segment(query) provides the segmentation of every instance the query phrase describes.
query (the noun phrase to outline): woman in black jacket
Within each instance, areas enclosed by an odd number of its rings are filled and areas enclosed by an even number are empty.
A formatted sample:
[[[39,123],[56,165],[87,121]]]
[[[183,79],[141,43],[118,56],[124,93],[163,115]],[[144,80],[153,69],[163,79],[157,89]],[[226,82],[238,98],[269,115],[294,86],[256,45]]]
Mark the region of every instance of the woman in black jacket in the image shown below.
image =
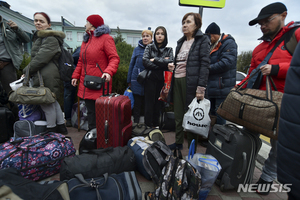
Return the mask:
[[[151,71],[150,75],[145,81],[145,124],[150,127],[155,127],[159,126],[159,118],[161,107],[161,103],[158,99],[160,95],[160,92],[164,84],[164,71],[168,71],[168,64],[173,62],[173,52],[172,48],[166,46],[168,42],[166,29],[162,26],[160,26],[155,29],[154,38],[154,43],[147,45],[147,46],[144,52],[143,59],[143,64],[145,68]]]
[[[169,98],[169,101],[174,103],[174,108],[176,128],[176,139],[174,144],[168,145],[172,150],[176,148],[182,149],[182,145],[184,140],[184,131],[182,125],[184,113],[188,110],[188,106],[196,96],[198,100],[204,99],[205,89],[206,89],[209,72],[209,66],[210,62],[209,53],[209,41],[208,37],[204,35],[200,29],[202,25],[202,20],[200,14],[196,13],[187,13],[182,20],[182,31],[184,35],[181,39],[178,40],[175,55],[174,64],[170,63],[168,66],[169,70],[174,72],[173,74]],[[198,142],[198,135],[187,132],[188,145],[194,139]]]

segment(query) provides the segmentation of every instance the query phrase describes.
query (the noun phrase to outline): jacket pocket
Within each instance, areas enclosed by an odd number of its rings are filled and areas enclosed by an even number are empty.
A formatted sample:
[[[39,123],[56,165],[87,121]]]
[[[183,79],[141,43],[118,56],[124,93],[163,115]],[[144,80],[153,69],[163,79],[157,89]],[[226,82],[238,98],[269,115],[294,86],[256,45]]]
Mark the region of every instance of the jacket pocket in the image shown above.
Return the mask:
[[[224,85],[222,77],[219,77],[219,84],[218,84],[220,89],[223,89],[225,85]]]

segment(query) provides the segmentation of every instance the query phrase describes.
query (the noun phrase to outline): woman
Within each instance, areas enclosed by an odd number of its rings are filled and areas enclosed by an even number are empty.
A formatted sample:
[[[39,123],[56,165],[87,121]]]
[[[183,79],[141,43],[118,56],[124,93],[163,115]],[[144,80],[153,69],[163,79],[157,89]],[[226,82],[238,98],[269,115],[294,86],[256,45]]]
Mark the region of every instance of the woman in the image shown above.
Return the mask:
[[[142,60],[145,49],[148,44],[152,43],[152,35],[153,37],[152,31],[148,30],[144,30],[143,32],[142,30],[142,40],[139,41],[138,46],[134,49],[131,60],[128,72],[127,79],[128,86],[131,87],[132,92],[134,97],[134,108],[133,113],[134,123],[139,123],[141,110],[142,106],[144,102],[144,86],[138,83],[137,81],[137,77],[139,73],[145,69],[143,65],[143,60]]]
[[[170,63],[168,66],[169,70],[173,72],[172,82],[170,90],[169,101],[174,102],[174,108],[176,128],[176,142],[168,146],[173,150],[176,148],[182,149],[184,138],[184,131],[182,125],[184,113],[188,110],[188,106],[196,96],[198,100],[203,100],[208,79],[210,58],[209,57],[210,52],[209,49],[209,41],[208,37],[204,35],[200,29],[202,25],[202,20],[200,14],[196,13],[187,13],[182,20],[182,31],[184,35],[181,39],[178,40],[176,50],[174,64]],[[188,147],[194,138],[197,142],[199,137],[195,134],[187,132]]]
[[[173,52],[172,48],[166,46],[168,42],[166,29],[162,26],[160,26],[155,29],[154,38],[154,43],[147,45],[143,57],[143,64],[145,68],[151,71],[150,75],[145,81],[145,124],[150,127],[155,127],[159,126],[159,118],[161,107],[161,103],[158,99],[160,95],[160,92],[164,84],[164,74],[163,72],[168,70],[168,63],[173,62]]]
[[[120,60],[116,50],[115,44],[113,38],[109,35],[110,31],[109,27],[104,24],[103,18],[99,15],[91,15],[87,17],[87,21],[85,26],[86,30],[81,47],[80,55],[78,63],[74,72],[72,76],[72,85],[77,87],[79,79],[78,97],[84,99],[88,112],[88,120],[89,130],[96,128],[95,104],[95,100],[103,94],[103,87],[99,90],[90,89],[84,86],[84,82],[85,74],[105,78],[105,82],[109,82],[110,85],[112,85],[112,76],[117,72],[118,66]],[[111,93],[111,86],[110,91]]]
[[[33,36],[33,44],[31,52],[31,60],[27,67],[23,71],[24,74],[29,66],[29,74],[33,80],[33,87],[39,87],[39,79],[37,73],[39,71],[43,79],[45,87],[47,87],[54,93],[59,97],[59,88],[62,83],[60,79],[59,71],[56,64],[60,56],[61,52],[60,46],[63,44],[63,40],[65,36],[64,32],[59,31],[55,31],[51,29],[51,22],[49,17],[46,13],[42,12],[36,12],[34,15],[34,24],[36,28],[36,31]],[[52,132],[56,132],[64,134],[68,134],[63,115],[61,108],[56,100],[53,104],[44,104],[40,105],[45,114],[46,119],[47,123],[47,131]]]

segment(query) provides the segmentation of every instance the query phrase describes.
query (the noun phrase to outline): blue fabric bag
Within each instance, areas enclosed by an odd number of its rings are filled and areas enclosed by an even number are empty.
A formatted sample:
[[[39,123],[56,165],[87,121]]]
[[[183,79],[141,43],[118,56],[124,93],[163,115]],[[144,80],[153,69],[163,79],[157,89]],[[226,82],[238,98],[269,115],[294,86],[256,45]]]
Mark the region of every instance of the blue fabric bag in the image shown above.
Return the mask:
[[[128,96],[131,101],[131,109],[133,109],[134,105],[134,97],[130,87],[127,87],[127,88],[124,93],[125,96]]]
[[[129,172],[123,172],[119,174],[112,174],[108,176],[107,172],[103,177],[94,178],[90,179],[86,179],[80,174],[75,175],[76,178],[73,178],[68,181],[68,185],[69,189],[70,199],[75,200],[81,200],[85,199],[90,200],[106,200],[110,199],[115,200],[122,200],[120,199],[128,200],[132,200],[136,199],[138,200],[142,200],[142,194],[141,189],[135,175],[134,171]]]

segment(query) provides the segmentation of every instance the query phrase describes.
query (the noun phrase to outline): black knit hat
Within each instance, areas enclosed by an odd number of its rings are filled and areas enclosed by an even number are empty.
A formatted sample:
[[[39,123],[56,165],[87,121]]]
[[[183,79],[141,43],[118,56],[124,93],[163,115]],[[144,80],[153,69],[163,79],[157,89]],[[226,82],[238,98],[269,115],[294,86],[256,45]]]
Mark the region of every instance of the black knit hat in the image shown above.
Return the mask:
[[[205,31],[206,34],[216,34],[220,35],[220,27],[214,22],[212,22],[207,28]]]
[[[259,22],[258,21],[269,17],[274,14],[280,14],[287,10],[286,6],[282,3],[281,2],[277,2],[268,5],[261,9],[260,13],[258,14],[257,18],[254,19],[249,22],[250,27],[251,26],[252,26]]]

